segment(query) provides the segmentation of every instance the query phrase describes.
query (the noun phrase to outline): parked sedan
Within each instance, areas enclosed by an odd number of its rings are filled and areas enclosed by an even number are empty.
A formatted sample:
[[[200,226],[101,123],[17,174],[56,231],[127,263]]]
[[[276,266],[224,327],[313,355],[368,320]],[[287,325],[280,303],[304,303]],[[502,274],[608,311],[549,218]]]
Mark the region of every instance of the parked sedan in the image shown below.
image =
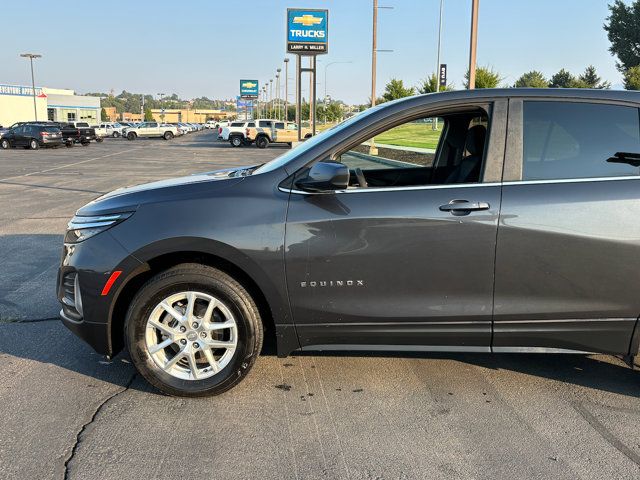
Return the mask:
[[[483,89],[416,96],[382,104],[325,131],[266,164],[212,172],[116,190],[82,207],[68,225],[58,278],[58,293],[64,323],[101,353],[112,356],[125,346],[141,376],[163,391],[174,395],[197,396],[223,393],[244,379],[259,355],[265,338],[274,343],[282,358],[297,350],[606,353],[623,356],[631,365],[640,345],[640,101],[636,93],[622,91],[543,89]],[[442,129],[433,131],[432,120],[438,119]]]
[[[22,124],[10,129],[0,137],[0,148],[7,149],[14,147],[20,147],[35,150],[41,147],[57,147],[64,144],[64,140],[60,128],[54,126],[43,124]]]

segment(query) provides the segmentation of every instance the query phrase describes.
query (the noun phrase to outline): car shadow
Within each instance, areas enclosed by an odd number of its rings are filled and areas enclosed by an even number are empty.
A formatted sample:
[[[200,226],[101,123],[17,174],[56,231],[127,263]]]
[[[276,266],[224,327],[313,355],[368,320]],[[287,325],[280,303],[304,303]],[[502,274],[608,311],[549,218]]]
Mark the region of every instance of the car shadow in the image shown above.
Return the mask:
[[[640,398],[640,374],[635,370],[630,368],[620,359],[607,355],[514,353],[451,353],[429,352],[420,353],[368,352],[333,352],[329,351],[319,352],[293,352],[292,356],[319,356],[352,357],[414,358],[427,360],[450,360],[497,371],[503,370],[532,376],[635,398]]]

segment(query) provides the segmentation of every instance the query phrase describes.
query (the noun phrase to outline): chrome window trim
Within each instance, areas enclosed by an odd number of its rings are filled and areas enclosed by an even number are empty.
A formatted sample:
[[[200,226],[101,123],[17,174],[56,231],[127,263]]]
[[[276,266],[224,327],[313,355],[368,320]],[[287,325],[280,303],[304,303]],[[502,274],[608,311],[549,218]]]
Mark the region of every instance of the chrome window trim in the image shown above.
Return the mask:
[[[502,184],[506,186],[513,185],[524,185],[547,184],[577,183],[599,182],[606,181],[636,180],[640,180],[640,175],[628,175],[630,176],[600,177],[574,178],[566,179],[535,180],[528,180],[506,181]]]
[[[490,187],[501,186],[501,182],[491,182],[489,183],[459,184],[443,185],[430,185],[403,187],[385,187],[363,188],[356,188],[345,190],[337,190],[324,193],[312,192],[308,192],[295,189],[288,189],[284,187],[279,187],[280,192],[306,195],[329,194],[345,194],[364,193],[387,192],[418,191],[416,190],[435,190],[461,188]]]

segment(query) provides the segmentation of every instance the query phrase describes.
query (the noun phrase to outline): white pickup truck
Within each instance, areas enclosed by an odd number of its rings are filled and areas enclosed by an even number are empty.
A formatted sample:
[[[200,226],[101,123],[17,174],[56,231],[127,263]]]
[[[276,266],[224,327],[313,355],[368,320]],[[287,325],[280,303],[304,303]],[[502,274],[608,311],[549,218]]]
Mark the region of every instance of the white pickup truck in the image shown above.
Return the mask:
[[[129,140],[134,140],[138,138],[146,138],[159,137],[168,140],[173,138],[178,135],[178,130],[176,126],[168,124],[156,122],[144,122],[133,127],[128,127],[123,131],[123,135]]]
[[[228,126],[222,128],[218,136],[218,140],[229,141],[233,147],[241,147],[245,142],[247,128],[255,128],[256,124],[252,119],[251,121],[237,121],[233,122]]]

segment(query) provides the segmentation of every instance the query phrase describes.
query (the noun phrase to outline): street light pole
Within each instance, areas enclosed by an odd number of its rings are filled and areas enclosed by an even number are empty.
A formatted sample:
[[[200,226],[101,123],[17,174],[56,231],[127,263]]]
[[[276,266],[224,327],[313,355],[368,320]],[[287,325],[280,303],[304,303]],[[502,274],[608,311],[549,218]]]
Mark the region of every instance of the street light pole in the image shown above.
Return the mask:
[[[476,75],[477,38],[478,22],[479,0],[472,0],[472,19],[471,24],[470,47],[469,74],[469,89],[475,89]]]
[[[35,121],[37,121],[37,114],[36,97],[35,84],[33,64],[33,58],[42,58],[42,55],[38,54],[29,53],[20,54],[21,57],[30,59],[31,74],[32,82],[32,92],[34,108],[34,113]]]
[[[276,117],[279,121],[280,119],[281,112],[280,89],[280,75],[281,69],[277,67],[276,80],[276,104],[277,102],[276,110],[277,114]]]
[[[269,99],[270,109],[269,118],[272,118],[273,110],[273,79],[270,79],[269,82]]]
[[[285,121],[288,121],[288,68],[289,58],[284,58],[285,70],[285,80],[284,111],[285,109],[284,117]]]
[[[378,4],[378,0],[373,0],[373,23],[372,46],[372,70],[371,93],[371,107],[376,106],[376,74],[377,52],[377,22]],[[372,136],[370,143],[369,153],[376,156],[378,152],[374,142],[374,138]]]
[[[324,68],[324,97],[325,109],[324,122],[326,125],[327,117],[327,111],[326,113],[327,107],[327,69],[330,65],[337,64],[350,64],[354,62],[352,61],[335,61],[327,64]]]
[[[158,93],[157,95],[161,96],[160,97],[161,114],[160,117],[162,122],[164,122],[164,116],[163,99],[164,93]],[[143,120],[144,122],[144,117]]]

